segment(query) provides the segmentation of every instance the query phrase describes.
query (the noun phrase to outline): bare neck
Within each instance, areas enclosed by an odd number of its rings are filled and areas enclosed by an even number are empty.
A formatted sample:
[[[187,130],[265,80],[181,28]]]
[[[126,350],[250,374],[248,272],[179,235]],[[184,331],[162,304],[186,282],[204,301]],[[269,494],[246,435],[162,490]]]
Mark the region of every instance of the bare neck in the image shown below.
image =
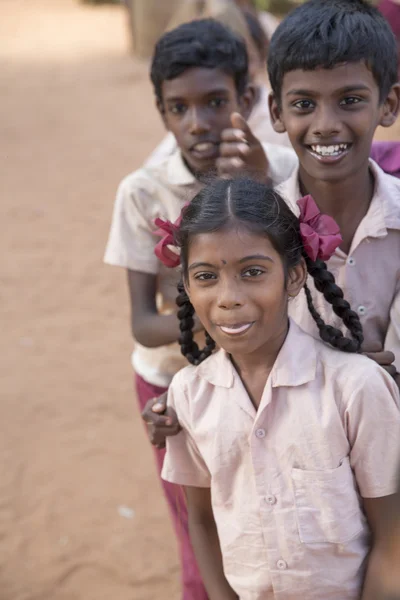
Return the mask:
[[[368,211],[374,191],[374,181],[368,163],[364,169],[341,181],[323,181],[312,178],[300,168],[299,173],[301,194],[311,194],[322,213],[332,216],[339,226],[343,239],[342,250],[348,253],[355,233],[361,221]]]

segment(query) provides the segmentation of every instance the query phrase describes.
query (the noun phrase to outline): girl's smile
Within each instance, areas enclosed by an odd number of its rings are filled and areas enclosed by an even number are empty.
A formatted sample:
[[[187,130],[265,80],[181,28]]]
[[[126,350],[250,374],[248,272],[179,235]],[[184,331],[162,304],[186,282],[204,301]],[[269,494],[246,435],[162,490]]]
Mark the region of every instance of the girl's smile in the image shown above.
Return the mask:
[[[191,239],[188,258],[188,274],[186,288],[195,311],[205,328],[218,345],[233,355],[236,361],[242,355],[246,355],[256,362],[258,357],[279,349],[285,338],[288,326],[287,307],[286,275],[281,257],[265,234],[251,232],[240,224],[235,223],[216,232],[195,235]]]

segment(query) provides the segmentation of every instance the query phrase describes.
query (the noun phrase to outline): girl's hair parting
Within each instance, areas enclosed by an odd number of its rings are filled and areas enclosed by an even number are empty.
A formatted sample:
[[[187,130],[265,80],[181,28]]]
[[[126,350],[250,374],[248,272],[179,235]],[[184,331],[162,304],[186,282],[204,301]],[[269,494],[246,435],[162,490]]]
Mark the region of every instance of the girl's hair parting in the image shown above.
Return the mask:
[[[276,191],[263,184],[245,178],[239,178],[231,180],[216,180],[204,188],[184,210],[179,230],[176,234],[176,241],[181,250],[182,281],[178,285],[177,303],[181,334],[179,340],[182,353],[192,364],[197,365],[209,356],[215,348],[215,343],[206,332],[206,346],[201,350],[193,339],[194,309],[182,283],[188,279],[188,256],[191,240],[194,235],[215,232],[225,228],[238,225],[258,234],[266,235],[282,259],[286,274],[304,258],[309,275],[313,278],[315,287],[332,307],[334,313],[340,317],[350,333],[351,338],[345,337],[340,330],[330,325],[326,324],[314,306],[310,290],[306,284],[304,287],[309,310],[318,327],[321,339],[334,347],[346,352],[353,353],[359,352],[363,341],[362,327],[358,315],[351,308],[324,261],[318,259],[314,261],[309,258],[304,249],[300,232],[299,220]]]

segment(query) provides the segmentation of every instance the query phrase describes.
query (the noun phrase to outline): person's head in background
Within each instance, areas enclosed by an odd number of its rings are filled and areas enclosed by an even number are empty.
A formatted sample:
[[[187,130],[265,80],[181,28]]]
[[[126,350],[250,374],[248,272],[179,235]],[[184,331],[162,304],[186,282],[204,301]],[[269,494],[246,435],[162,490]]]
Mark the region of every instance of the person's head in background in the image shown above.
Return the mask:
[[[395,39],[386,21],[376,9],[363,0],[310,0],[289,14],[280,25],[271,39],[268,60],[268,71],[272,92],[270,100],[271,115],[276,132],[287,132],[300,161],[300,177],[308,176],[316,180],[339,181],[363,170],[368,177],[368,163],[373,137],[377,126],[389,127],[395,122],[399,107],[399,86],[397,82],[397,51]]]
[[[151,77],[156,98],[156,104],[167,130],[173,132],[187,166],[197,177],[214,173],[222,131],[231,127],[230,117],[233,112],[239,112],[247,120],[252,108],[254,95],[249,87],[248,58],[244,42],[221,23],[211,19],[203,19],[186,23],[163,35],[156,45],[151,66]]]
[[[249,75],[251,83],[256,83],[260,80],[267,78],[266,68],[269,46],[269,41],[265,32],[256,14],[250,11],[244,10],[243,15],[252,41],[252,45],[247,44],[247,48],[249,59]]]

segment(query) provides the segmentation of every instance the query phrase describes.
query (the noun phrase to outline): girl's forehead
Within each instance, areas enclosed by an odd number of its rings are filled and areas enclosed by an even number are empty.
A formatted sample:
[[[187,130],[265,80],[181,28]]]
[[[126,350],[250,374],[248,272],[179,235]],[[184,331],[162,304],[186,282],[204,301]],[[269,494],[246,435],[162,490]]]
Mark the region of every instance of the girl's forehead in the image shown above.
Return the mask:
[[[222,229],[218,231],[206,233],[201,233],[191,236],[189,251],[189,262],[198,261],[200,258],[208,262],[215,261],[220,261],[226,264],[230,262],[239,260],[245,256],[267,253],[276,257],[277,254],[267,234],[250,230],[241,225]]]

